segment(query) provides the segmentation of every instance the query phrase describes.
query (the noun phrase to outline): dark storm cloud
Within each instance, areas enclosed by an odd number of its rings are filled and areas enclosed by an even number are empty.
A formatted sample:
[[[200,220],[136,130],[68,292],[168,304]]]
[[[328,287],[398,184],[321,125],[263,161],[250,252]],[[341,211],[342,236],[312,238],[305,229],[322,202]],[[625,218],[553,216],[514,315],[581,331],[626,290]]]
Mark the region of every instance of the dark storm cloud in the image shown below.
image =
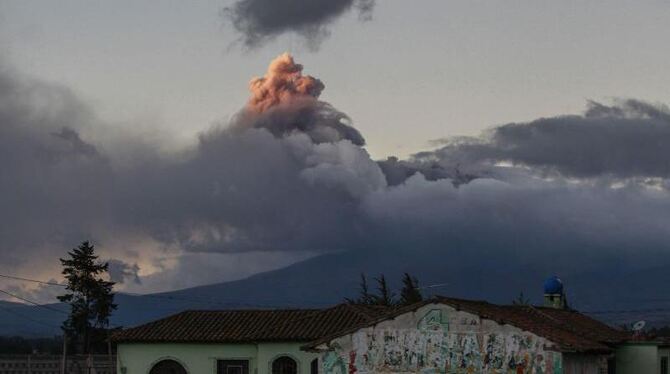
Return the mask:
[[[0,171],[0,243],[3,253],[3,262],[9,265],[36,255],[55,244],[70,243],[86,236],[87,228],[104,220],[105,205],[109,202],[110,182],[110,165],[98,152],[94,146],[83,139],[78,132],[96,121],[90,111],[67,90],[32,81],[24,81],[10,70],[4,68],[0,73]],[[31,252],[24,252],[27,247]]]
[[[667,107],[654,105],[635,100],[625,100],[610,106],[591,101],[584,115],[562,116],[538,119],[527,123],[514,123],[494,128],[480,138],[450,142],[438,151],[416,155],[419,160],[434,159],[445,165],[507,162],[530,167],[544,172],[557,172],[565,176],[581,178],[606,177],[625,178],[665,178],[670,176],[670,164],[667,147],[670,142],[670,113]]]
[[[201,135],[197,145],[181,153],[160,158],[154,150],[137,150],[144,144],[128,136],[112,142],[105,138],[111,125],[98,120],[87,107],[66,89],[23,78],[11,71],[2,71],[0,75],[0,201],[0,244],[5,266],[25,266],[32,262],[54,263],[81,240],[91,239],[115,261],[126,261],[121,257],[173,256],[180,251],[211,252],[272,251],[316,252],[349,248],[357,230],[356,199],[385,183],[383,174],[360,144],[364,141],[357,130],[342,122],[343,115],[324,102],[296,97],[296,102],[282,103],[263,112],[250,112],[247,107],[230,123],[216,126]],[[112,262],[112,271],[119,275],[129,270]],[[141,248],[131,247],[137,254],[129,255],[127,247],[137,243]],[[150,255],[142,246],[157,248]]]
[[[375,0],[237,0],[232,6],[224,8],[223,13],[230,21],[236,30],[242,34],[242,42],[248,47],[256,47],[279,35],[289,32],[294,32],[304,37],[310,47],[317,48],[323,38],[329,36],[328,25],[341,15],[353,8],[358,10],[361,19],[370,19]]]
[[[248,129],[242,132],[215,129],[202,135],[198,146],[191,157],[177,164],[163,165],[157,169],[155,164],[138,165],[131,176],[120,181],[119,188],[124,191],[116,205],[129,211],[118,211],[120,219],[128,219],[130,224],[146,227],[153,236],[163,242],[173,242],[190,251],[224,251],[276,250],[280,251],[331,250],[347,247],[355,224],[355,196],[366,192],[376,184],[383,184],[383,176],[374,163],[363,150],[349,142],[316,144],[307,136],[300,134],[277,138],[264,129]],[[371,181],[364,179],[363,173],[371,173]]]
[[[26,269],[38,262],[54,262],[79,241],[92,238],[106,254],[116,281],[135,279],[144,256],[160,264],[152,276],[165,284],[180,284],[179,273],[187,272],[196,284],[199,274],[211,281],[212,273],[206,260],[184,261],[184,253],[230,252],[319,253],[348,249],[404,250],[416,256],[431,252],[467,267],[482,259],[516,261],[541,266],[564,259],[559,254],[576,253],[595,261],[635,252],[637,264],[648,260],[651,251],[667,251],[670,240],[670,194],[664,186],[667,174],[665,149],[661,145],[668,140],[668,111],[661,107],[630,100],[610,106],[592,103],[584,115],[556,117],[498,127],[482,138],[449,140],[443,148],[418,154],[404,161],[393,157],[376,163],[362,147],[364,140],[349,122],[336,127],[327,114],[314,109],[307,118],[299,113],[302,108],[327,106],[311,88],[303,86],[303,76],[294,75],[264,87],[230,123],[218,125],[201,134],[195,147],[162,158],[149,146],[129,141],[103,142],[109,124],[99,122],[87,107],[65,89],[23,80],[10,71],[1,71],[0,76],[0,253],[3,259],[0,270]],[[119,154],[143,147],[122,165],[118,165]],[[638,179],[651,176],[660,180],[655,185]]]

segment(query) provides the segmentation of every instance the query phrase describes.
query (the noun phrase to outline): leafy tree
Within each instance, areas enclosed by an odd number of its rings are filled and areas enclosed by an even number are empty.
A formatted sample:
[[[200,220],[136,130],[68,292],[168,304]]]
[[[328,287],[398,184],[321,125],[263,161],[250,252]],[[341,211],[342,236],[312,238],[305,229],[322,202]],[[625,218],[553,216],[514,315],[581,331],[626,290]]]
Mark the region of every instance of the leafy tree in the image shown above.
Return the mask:
[[[512,299],[512,304],[515,305],[530,305],[530,300],[524,296],[523,292],[521,291],[517,297],[513,301]]]
[[[402,280],[403,286],[400,293],[400,298],[399,303],[402,305],[408,305],[416,303],[422,301],[423,297],[420,291],[417,278],[411,276],[407,273],[404,273]]]
[[[102,278],[108,271],[108,263],[99,261],[94,252],[94,246],[85,241],[68,253],[69,259],[60,259],[63,268],[62,273],[67,281],[66,294],[58,297],[59,300],[70,305],[70,313],[68,319],[63,324],[62,328],[67,336],[75,339],[83,348],[83,353],[89,353],[92,335],[100,335],[99,331],[108,327],[109,323],[109,318],[117,306],[114,302],[114,296],[112,289],[115,283]]]
[[[378,305],[387,306],[392,306],[396,304],[395,298],[395,294],[391,291],[383,274],[381,274],[379,278],[375,278],[378,285],[377,289],[378,293],[374,298],[374,304]]]

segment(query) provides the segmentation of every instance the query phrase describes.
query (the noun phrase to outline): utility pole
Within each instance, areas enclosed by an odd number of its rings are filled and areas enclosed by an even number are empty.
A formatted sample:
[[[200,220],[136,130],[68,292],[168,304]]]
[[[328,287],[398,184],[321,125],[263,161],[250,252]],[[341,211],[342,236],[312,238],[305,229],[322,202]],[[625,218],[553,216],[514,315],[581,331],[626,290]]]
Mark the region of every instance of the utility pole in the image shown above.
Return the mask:
[[[110,372],[113,373],[114,364],[113,359],[112,352],[111,333],[108,327],[107,331],[107,335],[108,351],[108,356],[110,368]]]
[[[67,334],[64,329],[63,340],[63,353],[61,367],[61,374],[66,374],[66,367],[67,347]]]

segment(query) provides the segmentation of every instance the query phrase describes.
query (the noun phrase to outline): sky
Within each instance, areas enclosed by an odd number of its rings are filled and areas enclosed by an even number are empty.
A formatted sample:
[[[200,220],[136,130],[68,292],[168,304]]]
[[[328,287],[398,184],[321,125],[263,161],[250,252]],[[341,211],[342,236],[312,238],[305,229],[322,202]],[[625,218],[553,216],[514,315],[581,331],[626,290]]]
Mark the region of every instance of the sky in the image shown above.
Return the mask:
[[[57,258],[83,238],[91,238],[114,264],[123,289],[142,293],[236,279],[326,252],[388,245],[396,232],[405,234],[394,241],[410,246],[436,246],[451,234],[480,231],[529,239],[561,234],[619,253],[633,241],[661,251],[667,244],[668,167],[664,147],[670,137],[668,49],[663,47],[669,30],[670,5],[662,1],[464,1],[350,0],[298,2],[259,0],[203,1],[73,1],[0,0],[0,100],[1,148],[0,200],[7,208],[0,216],[3,258],[0,273],[59,280]],[[266,83],[283,98],[256,112],[248,102],[250,79],[266,74],[269,63],[286,51],[292,53],[290,77]],[[318,93],[291,86],[308,74],[325,86]],[[49,297],[25,284],[8,282],[6,288],[43,300]],[[601,236],[614,230],[610,242]]]
[[[213,122],[233,115],[248,96],[244,88],[251,76],[261,75],[270,59],[285,51],[293,52],[311,73],[329,84],[323,98],[349,113],[359,129],[369,137],[367,149],[378,159],[393,154],[404,156],[426,148],[428,140],[455,135],[474,135],[494,125],[565,113],[580,113],[587,99],[604,100],[613,97],[630,97],[667,103],[670,78],[666,68],[670,53],[663,47],[670,9],[664,1],[457,1],[425,0],[416,5],[403,0],[378,0],[369,22],[360,22],[357,12],[347,12],[333,22],[329,36],[316,51],[310,51],[301,38],[290,32],[250,51],[233,46],[240,37],[220,11],[231,1],[133,1],[97,2],[66,0],[60,1],[0,1],[2,53],[24,73],[68,86],[94,107],[101,117],[117,122],[145,122],[170,132],[170,138],[179,145],[190,141]]]

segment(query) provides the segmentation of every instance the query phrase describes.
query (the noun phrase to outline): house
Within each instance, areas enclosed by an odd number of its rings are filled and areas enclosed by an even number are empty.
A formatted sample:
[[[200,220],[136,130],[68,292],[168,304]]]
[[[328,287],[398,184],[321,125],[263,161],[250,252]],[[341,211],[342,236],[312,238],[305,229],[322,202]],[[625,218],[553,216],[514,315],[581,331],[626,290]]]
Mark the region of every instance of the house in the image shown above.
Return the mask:
[[[628,334],[610,327],[575,311],[552,307],[537,307],[525,305],[497,305],[486,302],[443,297],[435,297],[428,300],[389,312],[375,319],[322,338],[303,347],[307,351],[319,353],[323,373],[407,373],[411,372],[436,373],[613,373],[615,347],[629,339]]]
[[[189,311],[117,333],[114,337],[118,344],[117,366],[119,374],[295,374],[320,373],[324,374],[403,373],[534,373],[553,374],[656,373],[667,374],[669,352],[668,343],[632,340],[630,335],[568,308],[560,279],[552,278],[545,283],[545,306],[498,305],[485,302],[437,296],[409,306],[390,308],[344,304],[321,310],[257,310]]]
[[[666,340],[646,340],[635,339],[637,340],[628,341],[618,346],[615,353],[616,361],[616,373],[652,373],[669,374],[670,346],[670,341]]]
[[[668,350],[662,343],[647,341],[632,341],[629,333],[611,327],[569,308],[562,283],[558,277],[551,277],[544,284],[544,306],[518,305],[497,305],[486,302],[444,297],[437,297],[412,305],[388,311],[375,319],[319,339],[303,347],[306,351],[318,353],[322,373],[436,373],[559,373],[563,374],[582,373],[650,373],[667,374]]]
[[[309,342],[375,319],[384,308],[343,304],[323,310],[310,309],[290,310],[246,310],[188,311],[116,333],[113,338],[117,343],[117,365],[119,374],[250,374],[278,373],[283,374],[318,373],[318,353],[302,351],[301,346]]]

